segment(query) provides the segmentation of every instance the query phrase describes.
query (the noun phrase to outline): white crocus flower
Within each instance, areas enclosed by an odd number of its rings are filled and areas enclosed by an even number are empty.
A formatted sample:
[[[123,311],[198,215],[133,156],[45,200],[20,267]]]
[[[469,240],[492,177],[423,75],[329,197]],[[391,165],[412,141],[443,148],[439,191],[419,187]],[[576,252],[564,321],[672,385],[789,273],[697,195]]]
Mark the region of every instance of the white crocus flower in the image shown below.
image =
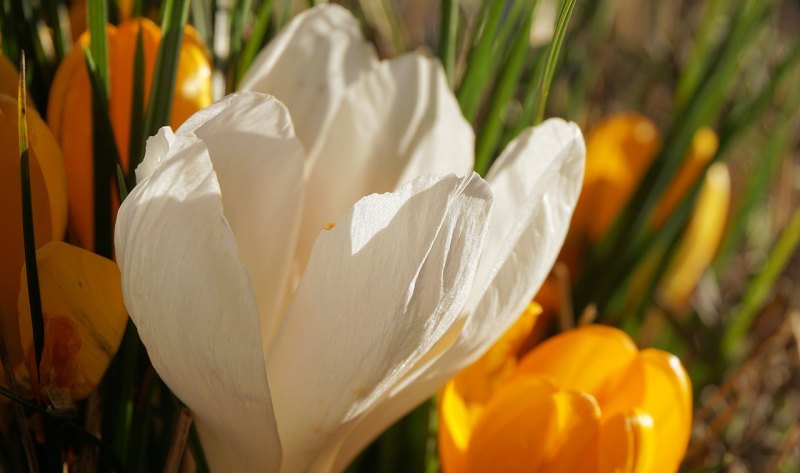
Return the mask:
[[[473,135],[435,62],[414,53],[381,63],[359,34],[356,21],[340,7],[323,6],[299,15],[258,58],[244,86],[276,95],[282,102],[257,92],[240,92],[195,115],[175,133],[166,127],[148,141],[145,160],[137,170],[137,185],[119,210],[115,251],[122,271],[126,305],[159,375],[193,411],[212,471],[322,472],[342,470],[365,445],[393,422],[435,392],[447,379],[481,355],[514,321],[535,294],[559,252],[581,185],[585,150],[577,126],[555,119],[524,132],[506,148],[484,181],[473,172]]]

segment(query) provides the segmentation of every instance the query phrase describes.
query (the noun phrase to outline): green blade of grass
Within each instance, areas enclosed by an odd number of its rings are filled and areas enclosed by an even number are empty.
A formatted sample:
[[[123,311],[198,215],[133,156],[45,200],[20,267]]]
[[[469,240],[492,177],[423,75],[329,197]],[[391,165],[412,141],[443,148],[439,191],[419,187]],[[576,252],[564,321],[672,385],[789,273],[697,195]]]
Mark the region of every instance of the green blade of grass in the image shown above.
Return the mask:
[[[559,55],[570,19],[577,0],[564,0],[561,6],[557,20],[555,29],[548,53],[543,74],[541,78],[539,90],[539,96],[537,104],[537,111],[534,120],[534,125],[539,124],[544,118],[545,110],[550,88],[558,61]]]
[[[759,92],[754,100],[745,102],[726,116],[720,127],[720,148],[722,153],[730,149],[737,138],[744,134],[745,130],[758,121],[757,118],[761,116],[771,103],[777,91],[787,78],[798,77],[790,74],[795,72],[800,61],[800,42],[797,42],[783,58],[781,62],[770,75],[770,80]]]
[[[192,0],[190,5],[191,13],[191,22],[199,34],[203,39],[205,44],[209,50],[213,50],[213,44],[212,40],[213,36],[213,17],[211,0]]]
[[[454,79],[454,72],[456,52],[456,48],[458,24],[458,0],[441,0],[440,5],[440,37],[439,42],[438,55],[447,76],[448,80],[452,87]]]
[[[116,144],[110,119],[108,103],[100,74],[90,49],[84,46],[84,58],[90,81],[92,93],[92,97],[94,174],[94,242],[95,252],[110,259],[113,253],[112,216],[111,197],[109,193],[112,177],[115,173],[114,166],[120,163],[118,148]]]
[[[763,267],[746,288],[742,301],[734,310],[724,331],[721,344],[722,353],[729,359],[735,357],[741,341],[748,331],[773,289],[776,280],[781,274],[791,258],[800,246],[800,208],[794,210],[794,212],[789,222],[777,240],[770,252]]]
[[[144,133],[145,137],[154,135],[159,128],[168,124],[172,109],[172,104],[179,57],[183,38],[183,31],[187,21],[189,0],[167,0],[162,6],[162,39],[158,52],[147,110]],[[140,162],[132,162],[129,169],[134,169]]]
[[[37,379],[43,351],[44,339],[44,323],[40,292],[36,254],[35,232],[33,218],[33,211],[31,189],[27,123],[27,104],[25,64],[24,52],[21,58],[17,105],[18,113],[18,144],[21,173],[21,181],[22,221],[24,244],[24,250],[28,290],[36,365],[35,369],[36,373],[30,374]]]
[[[719,271],[723,270],[732,253],[739,245],[744,236],[746,225],[745,221],[757,204],[760,196],[764,196],[772,180],[779,168],[780,161],[787,151],[792,142],[794,128],[800,115],[800,90],[795,89],[793,94],[785,100],[783,110],[776,121],[777,125],[771,132],[761,157],[756,168],[747,182],[742,201],[731,217],[729,227],[721,244],[715,266]]]
[[[105,96],[109,97],[110,85],[108,59],[107,31],[106,26],[108,22],[108,14],[106,0],[88,0],[87,7],[87,15],[88,29],[90,36],[90,45],[91,55],[97,70],[97,74],[103,87]]]
[[[230,16],[230,26],[229,55],[227,64],[230,78],[230,83],[237,87],[240,78],[238,65],[240,60],[244,31],[251,14],[252,0],[236,0],[236,2]]]
[[[503,117],[509,102],[515,94],[529,48],[529,41],[533,10],[537,2],[533,0],[524,2],[526,5],[520,18],[521,26],[514,39],[508,58],[502,69],[499,79],[493,91],[488,111],[482,123],[476,142],[475,171],[484,176],[490,167],[498,145],[503,127]]]
[[[696,90],[703,76],[707,71],[707,67],[715,45],[714,36],[716,24],[725,13],[727,9],[741,2],[725,0],[711,0],[706,2],[704,14],[695,39],[692,43],[691,50],[682,73],[678,80],[674,104],[674,111],[676,112],[685,107],[689,98]]]
[[[537,100],[539,96],[539,89],[535,86],[528,86],[522,99],[522,109],[518,118],[514,123],[505,130],[503,138],[499,146],[503,148],[526,127],[532,125],[537,108]],[[529,84],[538,84],[537,79],[541,77],[545,62],[546,57],[543,53],[545,47],[549,48],[549,46],[544,46],[531,51],[529,55],[531,56],[529,71],[523,81]]]
[[[238,65],[238,77],[242,78],[249,69],[255,57],[268,40],[271,23],[273,0],[264,0],[258,8],[257,15],[250,35],[239,60]]]
[[[473,121],[480,105],[485,85],[490,75],[491,69],[488,65],[491,60],[492,53],[496,35],[501,22],[504,5],[504,1],[484,2],[485,19],[477,39],[470,52],[464,76],[458,88],[457,97],[463,113],[468,121]]]
[[[117,183],[121,202],[124,201],[128,194],[128,188],[123,170],[118,163],[116,166],[116,171]]]
[[[132,164],[129,168],[130,177],[126,181],[128,188],[132,188],[135,184],[135,168],[132,163],[140,163],[143,158],[143,154],[145,142],[144,129],[144,84],[145,80],[144,61],[143,30],[142,32],[141,24],[136,39],[136,44],[134,55],[132,84],[130,125],[128,159]]]

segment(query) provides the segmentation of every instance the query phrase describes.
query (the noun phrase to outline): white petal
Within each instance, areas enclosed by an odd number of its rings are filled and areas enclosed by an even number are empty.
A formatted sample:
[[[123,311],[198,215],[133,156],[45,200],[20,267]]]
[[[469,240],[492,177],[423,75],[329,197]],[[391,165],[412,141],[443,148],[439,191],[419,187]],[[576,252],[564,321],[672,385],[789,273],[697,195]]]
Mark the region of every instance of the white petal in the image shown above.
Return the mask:
[[[372,438],[431,395],[448,379],[483,353],[505,332],[534,296],[554,262],[562,244],[581,188],[585,153],[583,139],[577,126],[553,118],[536,128],[526,130],[508,146],[491,170],[488,177],[495,200],[484,250],[465,317],[455,323],[444,339],[401,380],[389,390],[376,406],[323,454],[316,471],[342,470]]]
[[[330,231],[322,233],[316,242],[308,269],[301,282],[268,361],[268,371],[284,454],[283,472],[304,471],[323,447],[343,428],[362,414],[439,340],[462,310],[470,289],[485,231],[492,198],[483,180],[473,174],[461,179],[451,176],[443,178],[422,177],[392,193],[364,197]]]
[[[198,138],[180,135],[153,174],[134,189],[120,208],[116,229],[116,253],[122,273],[125,302],[157,372],[173,391],[195,414],[207,457],[214,471],[277,471],[281,453],[262,353],[257,306],[245,268],[240,261],[235,238],[224,216],[219,185],[206,148]]]
[[[425,173],[441,175],[452,173],[463,175],[472,170],[474,136],[471,128],[461,114],[457,101],[448,87],[444,73],[437,61],[415,54],[408,54],[383,63],[348,89],[346,95],[324,140],[309,176],[304,217],[298,251],[298,263],[303,267],[316,237],[325,225],[334,221],[362,196],[377,192],[386,192]]]
[[[272,94],[290,109],[297,134],[310,154],[314,154],[321,144],[318,140],[324,134],[331,122],[347,87],[378,64],[378,60],[373,48],[362,36],[358,22],[347,10],[337,5],[321,5],[297,15],[287,26],[256,58],[240,85],[239,90],[250,90]]]
[[[140,164],[135,170],[136,182],[139,183],[149,177],[161,163],[162,159],[166,156],[170,148],[174,142],[174,135],[170,127],[166,126],[159,129],[156,135],[149,137],[146,142],[146,151],[145,156]]]
[[[208,149],[221,188],[224,214],[234,233],[241,260],[246,267],[257,301],[261,318],[262,341],[266,353],[276,332],[288,301],[285,300],[302,208],[304,152],[301,144],[294,134],[289,114],[284,106],[274,98],[258,93],[248,92],[229,96],[193,117],[177,131],[178,135],[193,133],[202,139]]]

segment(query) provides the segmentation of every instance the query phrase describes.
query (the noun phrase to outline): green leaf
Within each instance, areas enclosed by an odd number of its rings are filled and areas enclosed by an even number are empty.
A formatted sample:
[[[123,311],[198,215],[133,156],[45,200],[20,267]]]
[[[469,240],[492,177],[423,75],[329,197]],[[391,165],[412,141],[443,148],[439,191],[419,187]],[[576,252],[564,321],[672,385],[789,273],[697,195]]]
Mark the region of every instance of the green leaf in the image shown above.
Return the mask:
[[[120,163],[118,148],[115,141],[109,113],[108,102],[98,69],[90,49],[84,46],[83,51],[92,91],[93,141],[94,177],[93,181],[94,195],[94,242],[95,252],[108,258],[113,258],[113,240],[111,196],[109,194],[109,186],[115,173],[114,166]]]
[[[270,21],[272,17],[272,0],[264,0],[259,7],[254,25],[238,64],[238,76],[241,80],[249,69],[257,54],[269,39]]]
[[[192,23],[198,33],[203,39],[207,47],[211,50],[213,49],[213,36],[214,28],[213,24],[214,20],[214,16],[212,10],[211,0],[191,0],[191,15]]]
[[[740,342],[747,333],[754,320],[772,292],[776,281],[792,257],[800,246],[800,207],[794,211],[791,219],[774,245],[762,269],[748,285],[741,302],[734,310],[724,331],[721,348],[723,353],[729,360],[738,355],[737,350],[740,346]]]
[[[97,74],[103,87],[105,96],[109,97],[110,85],[109,72],[108,43],[106,26],[108,22],[108,16],[106,0],[88,0],[87,6],[88,26],[90,41],[91,56],[96,66]]]
[[[252,0],[236,0],[236,2],[230,16],[230,30],[228,67],[230,82],[235,87],[237,86],[240,78],[238,65],[242,48],[244,30],[250,17],[252,4]]]
[[[556,23],[554,34],[549,48],[544,70],[541,78],[539,90],[539,98],[537,102],[537,111],[534,120],[534,125],[541,123],[544,117],[546,105],[550,88],[558,61],[560,51],[568,25],[577,0],[564,0],[561,7]]]
[[[134,171],[143,158],[144,147],[145,143],[144,128],[144,85],[145,79],[144,60],[143,31],[141,25],[137,34],[133,68],[130,123],[128,159],[130,176],[126,181],[128,188],[132,188],[135,184]]]
[[[484,3],[481,17],[485,18],[476,41],[470,52],[464,76],[458,88],[457,97],[463,113],[468,121],[473,121],[480,105],[482,99],[485,86],[489,78],[491,70],[490,64],[495,42],[495,37],[501,22],[505,2],[495,1]]]
[[[686,106],[688,100],[695,92],[702,78],[706,73],[713,52],[713,48],[719,39],[714,37],[719,22],[731,7],[738,7],[741,1],[719,0],[711,0],[705,3],[705,11],[697,34],[692,44],[690,53],[677,84],[674,105],[675,113]]]
[[[478,134],[476,144],[475,171],[484,176],[492,163],[502,132],[504,115],[510,101],[516,93],[522,71],[529,48],[529,42],[532,19],[532,13],[537,0],[521,2],[526,5],[519,17],[519,30],[514,37],[510,53],[502,69],[500,76],[492,94],[489,107]]]
[[[20,157],[21,179],[22,222],[24,243],[24,250],[29,301],[31,313],[34,348],[36,364],[35,368],[36,372],[31,375],[39,378],[38,370],[40,366],[44,343],[44,323],[39,284],[35,237],[30,175],[30,161],[28,145],[27,118],[27,102],[25,64],[24,52],[21,58],[17,105],[18,109],[18,142]]]
[[[144,131],[145,137],[154,135],[160,127],[167,125],[171,114],[178,63],[183,37],[183,29],[187,22],[189,2],[188,0],[167,0],[162,6],[162,39],[159,47],[149,99]],[[131,169],[136,169],[132,165]]]
[[[452,86],[454,79],[454,72],[457,42],[458,22],[458,0],[441,0],[440,5],[440,24],[439,57],[446,74],[449,82]]]

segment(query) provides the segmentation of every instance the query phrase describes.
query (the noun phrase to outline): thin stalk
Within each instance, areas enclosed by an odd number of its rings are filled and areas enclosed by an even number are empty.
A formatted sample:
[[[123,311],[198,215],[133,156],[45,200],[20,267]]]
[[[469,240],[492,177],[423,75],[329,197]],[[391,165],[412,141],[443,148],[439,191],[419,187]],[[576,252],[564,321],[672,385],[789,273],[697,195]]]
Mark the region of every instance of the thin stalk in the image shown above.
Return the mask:
[[[25,79],[25,57],[23,52],[21,59],[19,80],[17,109],[18,113],[18,142],[20,158],[21,178],[22,224],[23,228],[24,248],[28,294],[32,323],[34,348],[36,364],[35,369],[36,373],[31,373],[37,380],[43,351],[44,339],[44,324],[38,274],[38,265],[36,257],[36,249],[30,175],[30,163],[28,143],[27,120],[27,99]]]
[[[442,0],[440,3],[440,24],[439,57],[446,74],[449,82],[452,88],[454,81],[454,74],[458,24],[458,0]]]
[[[775,243],[762,269],[748,285],[741,302],[733,311],[723,333],[721,345],[722,352],[729,360],[737,356],[737,347],[750,328],[759,312],[772,292],[776,281],[800,245],[800,207],[794,211],[791,219]]]
[[[544,118],[545,110],[550,88],[553,78],[559,57],[559,53],[562,46],[567,27],[577,0],[564,0],[561,6],[552,41],[549,48],[544,71],[540,81],[538,105],[537,111],[534,120],[534,125],[541,123]]]
[[[154,135],[160,127],[168,124],[172,109],[175,82],[177,73],[178,60],[183,38],[183,30],[188,18],[189,0],[168,0],[163,4],[162,13],[162,39],[158,51],[146,116],[144,132],[145,137]],[[138,162],[131,164],[130,169],[135,169]]]

